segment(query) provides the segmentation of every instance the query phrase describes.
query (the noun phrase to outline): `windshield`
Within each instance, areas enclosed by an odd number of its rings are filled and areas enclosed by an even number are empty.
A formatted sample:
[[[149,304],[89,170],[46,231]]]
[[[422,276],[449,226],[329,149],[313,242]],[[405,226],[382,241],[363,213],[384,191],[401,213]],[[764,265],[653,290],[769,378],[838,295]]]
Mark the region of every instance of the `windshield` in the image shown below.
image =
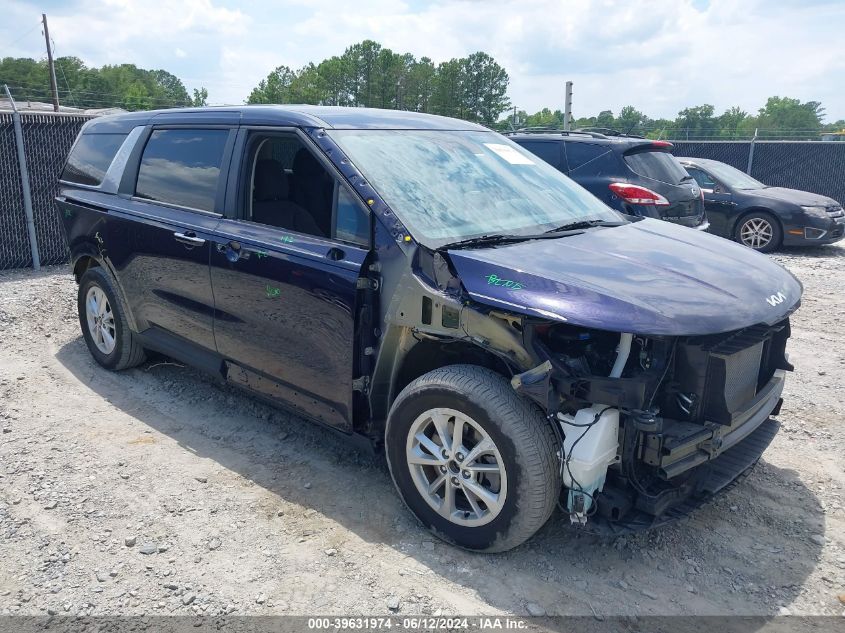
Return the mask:
[[[620,222],[623,218],[553,167],[496,133],[484,131],[384,130],[330,130],[330,134],[419,242],[431,248],[483,235],[530,235],[574,222],[589,220]]]
[[[727,164],[719,162],[715,162],[706,164],[706,169],[718,180],[728,187],[734,189],[745,190],[749,190],[765,188],[765,185],[741,171]]]
[[[641,151],[625,156],[625,162],[634,172],[642,176],[668,184],[676,185],[689,178],[688,174],[681,164],[669,153],[662,151]]]

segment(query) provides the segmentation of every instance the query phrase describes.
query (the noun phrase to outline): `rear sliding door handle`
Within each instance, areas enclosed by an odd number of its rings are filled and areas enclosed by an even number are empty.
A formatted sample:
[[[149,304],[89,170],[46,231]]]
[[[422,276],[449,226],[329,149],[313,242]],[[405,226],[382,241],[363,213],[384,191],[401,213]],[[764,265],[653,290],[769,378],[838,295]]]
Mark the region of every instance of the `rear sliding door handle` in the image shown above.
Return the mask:
[[[176,240],[181,243],[192,246],[200,246],[205,244],[206,240],[197,236],[193,231],[189,231],[184,233],[175,232],[173,235]]]

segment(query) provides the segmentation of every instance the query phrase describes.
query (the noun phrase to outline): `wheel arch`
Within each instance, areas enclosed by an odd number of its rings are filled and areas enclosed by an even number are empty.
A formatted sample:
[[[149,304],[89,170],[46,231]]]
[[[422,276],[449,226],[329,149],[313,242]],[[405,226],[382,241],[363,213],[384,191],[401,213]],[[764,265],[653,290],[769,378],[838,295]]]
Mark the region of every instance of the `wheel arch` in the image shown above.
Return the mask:
[[[78,285],[82,277],[90,268],[102,266],[101,262],[93,255],[86,253],[79,255],[74,259],[72,266],[73,274]]]
[[[736,216],[731,227],[730,234],[732,238],[736,238],[736,232],[742,221],[749,216],[758,213],[763,213],[774,218],[777,222],[781,231],[784,231],[783,221],[781,219],[771,208],[758,205],[745,209]]]
[[[119,294],[123,305],[127,321],[131,329],[137,332],[137,323],[123,288],[115,272],[108,261],[102,257],[93,245],[86,244],[75,250],[71,257],[73,275],[77,284],[81,282],[82,278],[87,271],[96,267],[102,268],[112,279],[115,291]]]
[[[492,351],[472,342],[455,339],[442,339],[420,338],[407,328],[396,328],[402,332],[395,332],[394,351],[389,362],[382,367],[390,366],[390,371],[375,369],[371,392],[371,420],[375,428],[371,430],[378,434],[383,430],[390,408],[401,391],[414,380],[427,373],[446,366],[462,364],[486,367],[510,380],[515,371],[506,360]]]

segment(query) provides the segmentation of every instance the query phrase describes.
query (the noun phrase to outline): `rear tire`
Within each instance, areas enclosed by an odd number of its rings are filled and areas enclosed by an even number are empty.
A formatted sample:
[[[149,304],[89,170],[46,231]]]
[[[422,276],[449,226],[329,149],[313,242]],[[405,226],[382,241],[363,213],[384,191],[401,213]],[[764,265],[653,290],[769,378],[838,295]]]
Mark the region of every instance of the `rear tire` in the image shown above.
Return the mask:
[[[780,222],[772,215],[763,211],[756,211],[743,216],[736,225],[734,236],[735,240],[742,244],[759,252],[767,253],[776,250],[782,243],[783,234]]]
[[[501,552],[522,544],[546,523],[553,511],[561,489],[557,439],[552,428],[535,405],[519,397],[506,378],[486,368],[468,365],[455,365],[434,370],[411,382],[397,397],[389,413],[385,434],[385,443],[388,465],[395,484],[404,502],[422,524],[443,540],[466,549],[484,552]]]
[[[105,368],[116,371],[136,366],[144,362],[146,355],[129,326],[126,317],[126,310],[116,290],[112,277],[100,265],[88,269],[80,279],[78,294],[78,313],[83,336],[90,352],[96,361]]]

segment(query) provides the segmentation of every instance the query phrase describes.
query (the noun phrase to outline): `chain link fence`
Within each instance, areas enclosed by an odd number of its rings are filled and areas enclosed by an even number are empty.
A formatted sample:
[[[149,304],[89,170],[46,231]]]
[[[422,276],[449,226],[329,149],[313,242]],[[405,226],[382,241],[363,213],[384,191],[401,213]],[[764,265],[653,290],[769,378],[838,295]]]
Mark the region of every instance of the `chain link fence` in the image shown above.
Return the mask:
[[[674,141],[674,155],[717,160],[734,166],[767,185],[803,190],[827,196],[845,205],[845,143],[830,142],[774,141],[739,142],[729,141]]]
[[[42,265],[65,263],[69,257],[63,229],[54,204],[58,178],[70,149],[80,129],[90,116],[21,112],[21,123],[26,160],[29,176],[36,236]],[[12,114],[8,112],[0,112],[0,269],[32,267],[32,258],[27,231],[21,175],[17,152]]]

